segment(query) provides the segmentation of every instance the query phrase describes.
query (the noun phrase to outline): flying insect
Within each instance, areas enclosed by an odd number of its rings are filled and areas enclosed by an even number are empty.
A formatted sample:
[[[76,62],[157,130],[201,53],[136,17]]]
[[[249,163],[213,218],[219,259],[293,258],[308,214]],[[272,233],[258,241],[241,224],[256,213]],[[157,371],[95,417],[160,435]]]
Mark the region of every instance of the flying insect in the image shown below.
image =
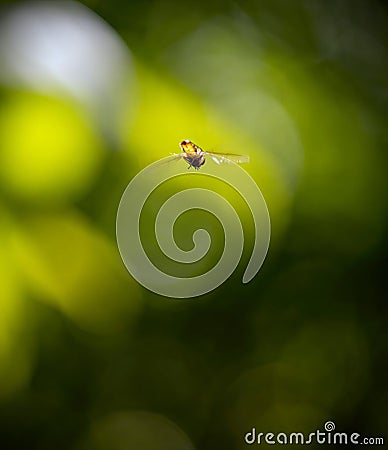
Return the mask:
[[[249,156],[236,154],[226,153],[221,153],[204,151],[198,146],[191,141],[187,139],[180,142],[182,153],[174,155],[176,159],[182,158],[186,161],[189,166],[188,168],[189,170],[192,166],[195,170],[199,170],[201,166],[205,165],[206,157],[210,157],[214,162],[218,164],[234,162],[237,163],[245,163],[249,162]]]

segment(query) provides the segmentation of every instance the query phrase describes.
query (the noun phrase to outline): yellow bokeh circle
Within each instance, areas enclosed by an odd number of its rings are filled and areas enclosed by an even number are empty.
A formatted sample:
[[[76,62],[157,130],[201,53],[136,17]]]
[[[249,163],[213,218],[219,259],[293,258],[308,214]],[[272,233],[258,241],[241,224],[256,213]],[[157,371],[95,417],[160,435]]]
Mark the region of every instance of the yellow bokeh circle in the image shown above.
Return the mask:
[[[85,115],[72,102],[31,93],[17,93],[9,96],[0,109],[0,176],[3,188],[16,196],[29,201],[40,202],[63,200],[79,196],[90,186],[97,173],[103,154],[101,141]]]

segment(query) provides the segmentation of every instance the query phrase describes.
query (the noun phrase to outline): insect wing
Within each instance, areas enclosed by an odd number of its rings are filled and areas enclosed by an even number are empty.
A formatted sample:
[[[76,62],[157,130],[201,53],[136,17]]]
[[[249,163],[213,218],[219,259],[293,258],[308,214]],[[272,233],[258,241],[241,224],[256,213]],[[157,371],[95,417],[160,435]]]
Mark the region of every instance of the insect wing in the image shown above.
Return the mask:
[[[180,160],[184,158],[184,154],[170,154],[172,155],[163,158],[157,161],[152,164],[153,168],[150,170],[153,171],[159,169],[162,167],[168,167],[172,164],[175,163]]]
[[[227,153],[205,152],[204,151],[205,155],[206,155],[210,156],[213,161],[217,164],[227,163],[231,163],[232,162],[241,164],[242,163],[248,163],[249,161],[249,156],[245,155],[233,154]]]

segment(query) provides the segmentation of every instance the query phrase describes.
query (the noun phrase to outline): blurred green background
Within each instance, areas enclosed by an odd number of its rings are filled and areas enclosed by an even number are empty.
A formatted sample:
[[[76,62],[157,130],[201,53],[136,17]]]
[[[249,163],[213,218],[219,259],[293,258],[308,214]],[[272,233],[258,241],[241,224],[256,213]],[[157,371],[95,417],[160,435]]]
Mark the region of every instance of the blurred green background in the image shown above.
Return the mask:
[[[386,378],[387,340],[385,290],[387,235],[386,149],[387,143],[388,18],[386,5],[381,1],[265,0],[208,1],[148,0],[111,1],[91,0],[87,2],[10,2],[2,6],[0,17],[0,441],[1,449],[198,450],[246,448],[243,435],[254,427],[261,431],[314,431],[331,419],[339,431],[359,432],[362,436],[382,436],[388,423]],[[271,214],[272,238],[269,253],[261,271],[249,285],[240,284],[245,262],[225,284],[208,295],[192,300],[169,300],[146,291],[131,278],[121,262],[115,239],[115,216],[122,192],[136,173],[150,163],[179,150],[178,143],[187,137],[208,150],[249,154],[252,162],[244,167],[261,188]],[[219,256],[219,227],[208,224],[215,234],[213,257]],[[197,229],[205,219],[195,215],[186,223]],[[246,255],[252,242],[252,229],[248,228]]]

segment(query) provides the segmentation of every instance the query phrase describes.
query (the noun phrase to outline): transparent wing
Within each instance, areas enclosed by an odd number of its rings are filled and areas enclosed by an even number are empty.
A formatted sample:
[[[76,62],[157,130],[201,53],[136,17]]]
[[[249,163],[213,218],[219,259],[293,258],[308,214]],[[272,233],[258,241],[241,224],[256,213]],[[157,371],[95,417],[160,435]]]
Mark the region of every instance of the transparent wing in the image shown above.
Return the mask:
[[[241,164],[242,163],[249,163],[249,157],[248,155],[244,155],[228,153],[206,152],[203,153],[207,156],[210,156],[213,160],[215,162],[218,164],[227,163],[233,162]]]
[[[155,163],[154,162],[155,166],[159,166],[172,163],[173,162],[181,160],[184,156],[184,153],[180,153],[182,154],[171,154],[168,156],[163,158]]]
[[[159,170],[164,167],[166,168],[170,166],[172,164],[176,164],[179,160],[183,159],[182,158],[181,154],[170,154],[172,155],[163,158],[152,163],[152,167],[150,167],[150,169],[147,173],[151,174],[155,172],[157,170]]]

